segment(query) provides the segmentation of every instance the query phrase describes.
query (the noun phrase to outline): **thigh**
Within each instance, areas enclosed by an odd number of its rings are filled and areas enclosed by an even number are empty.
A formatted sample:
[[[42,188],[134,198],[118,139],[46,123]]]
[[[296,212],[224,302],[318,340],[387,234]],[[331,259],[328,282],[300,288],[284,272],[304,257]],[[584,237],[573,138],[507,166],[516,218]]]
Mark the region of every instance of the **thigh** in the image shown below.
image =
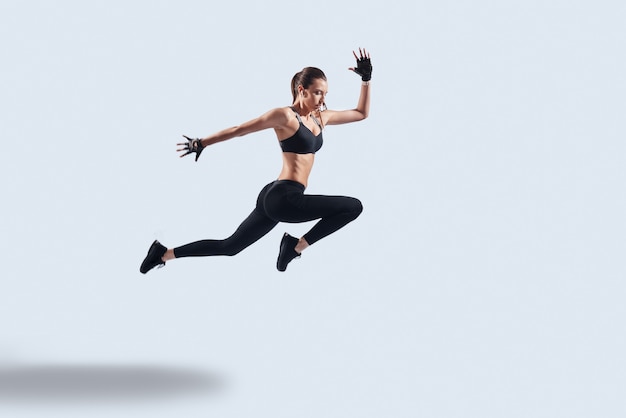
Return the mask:
[[[278,222],[268,217],[257,209],[254,209],[250,214],[239,226],[236,231],[226,240],[240,242],[242,245],[247,246],[255,242],[274,228]]]
[[[304,194],[293,201],[294,206],[302,216],[312,219],[323,218],[342,213],[351,212],[357,209],[361,204],[359,200],[351,197],[343,196],[313,195]]]
[[[270,206],[270,216],[278,221],[294,223],[310,221],[352,211],[361,204],[358,200],[350,197],[340,196],[314,195],[309,195],[301,193],[287,193]]]
[[[250,214],[238,227],[228,240],[235,240],[249,245],[259,239],[266,234],[277,225],[278,221],[275,220],[268,216],[263,206],[266,194],[273,184],[273,182],[265,186],[258,195],[255,209]]]

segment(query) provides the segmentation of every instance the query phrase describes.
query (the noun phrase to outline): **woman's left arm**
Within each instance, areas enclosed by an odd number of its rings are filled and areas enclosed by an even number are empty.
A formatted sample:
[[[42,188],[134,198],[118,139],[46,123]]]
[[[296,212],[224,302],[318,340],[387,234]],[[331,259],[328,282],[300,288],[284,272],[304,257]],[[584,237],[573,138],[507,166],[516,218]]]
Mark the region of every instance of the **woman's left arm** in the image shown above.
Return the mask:
[[[321,116],[325,121],[325,125],[336,125],[360,121],[368,117],[370,105],[370,94],[371,86],[369,81],[362,84],[357,107],[353,109],[337,111],[335,110],[328,110],[322,113]]]
[[[361,76],[362,82],[359,99],[356,108],[348,110],[337,111],[331,110],[324,112],[321,116],[325,120],[325,124],[332,125],[342,124],[359,121],[368,117],[370,105],[370,84],[372,69],[370,55],[363,49],[359,48],[360,56],[353,52],[354,57],[356,58],[357,66],[348,69]]]

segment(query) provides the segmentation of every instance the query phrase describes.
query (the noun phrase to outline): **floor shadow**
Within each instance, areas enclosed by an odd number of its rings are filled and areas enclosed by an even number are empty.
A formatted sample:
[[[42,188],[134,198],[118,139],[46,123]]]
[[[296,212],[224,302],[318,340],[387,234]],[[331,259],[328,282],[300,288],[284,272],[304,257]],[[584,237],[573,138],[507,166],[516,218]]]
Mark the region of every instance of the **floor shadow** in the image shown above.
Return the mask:
[[[104,402],[129,402],[169,398],[192,395],[204,396],[217,394],[224,389],[224,381],[220,377],[193,370],[155,366],[78,365],[44,365],[40,366],[0,367],[0,401],[32,403],[51,402],[57,403]]]

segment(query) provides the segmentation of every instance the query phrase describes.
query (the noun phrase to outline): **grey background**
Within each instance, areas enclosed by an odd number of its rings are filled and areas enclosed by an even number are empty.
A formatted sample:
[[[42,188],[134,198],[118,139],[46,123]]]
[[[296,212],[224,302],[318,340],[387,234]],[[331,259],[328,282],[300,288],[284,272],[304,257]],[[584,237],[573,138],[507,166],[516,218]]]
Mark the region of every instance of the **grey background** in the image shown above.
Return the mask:
[[[182,416],[189,417],[623,417],[626,413],[624,218],[625,209],[626,5],[616,1],[511,1],[363,2],[35,1],[0,2],[0,44],[2,55],[0,86],[1,184],[0,413],[17,417]],[[281,275],[274,266],[281,233],[303,234],[311,225],[282,225],[238,257],[179,260],[143,277],[137,268],[153,238],[173,247],[196,239],[226,237],[250,211],[260,188],[279,174],[280,151],[270,130],[207,148],[199,163],[179,159],[174,149],[182,134],[200,136],[248,120],[273,107],[290,105],[289,80],[304,65],[319,66],[329,77],[328,107],[349,109],[356,103],[360,80],[346,68],[353,65],[352,50],[361,46],[370,49],[374,66],[371,117],[360,123],[327,128],[308,191],[360,197],[366,209],[356,222],[308,250]]]

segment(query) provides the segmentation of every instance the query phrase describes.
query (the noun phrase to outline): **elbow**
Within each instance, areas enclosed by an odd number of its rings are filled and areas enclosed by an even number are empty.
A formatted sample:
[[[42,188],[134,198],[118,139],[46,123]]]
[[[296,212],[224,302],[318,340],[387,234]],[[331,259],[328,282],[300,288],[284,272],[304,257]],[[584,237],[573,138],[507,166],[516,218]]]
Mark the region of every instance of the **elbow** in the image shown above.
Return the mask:
[[[367,108],[362,108],[358,107],[354,109],[353,117],[353,121],[361,121],[365,119],[369,116],[369,109]]]

